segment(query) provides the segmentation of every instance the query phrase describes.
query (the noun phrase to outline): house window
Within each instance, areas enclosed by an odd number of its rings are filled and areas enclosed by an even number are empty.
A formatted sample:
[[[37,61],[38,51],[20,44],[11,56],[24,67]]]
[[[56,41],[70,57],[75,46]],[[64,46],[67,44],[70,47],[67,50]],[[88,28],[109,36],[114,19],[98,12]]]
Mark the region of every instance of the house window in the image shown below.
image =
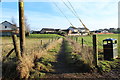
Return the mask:
[[[4,27],[7,28],[7,26]]]

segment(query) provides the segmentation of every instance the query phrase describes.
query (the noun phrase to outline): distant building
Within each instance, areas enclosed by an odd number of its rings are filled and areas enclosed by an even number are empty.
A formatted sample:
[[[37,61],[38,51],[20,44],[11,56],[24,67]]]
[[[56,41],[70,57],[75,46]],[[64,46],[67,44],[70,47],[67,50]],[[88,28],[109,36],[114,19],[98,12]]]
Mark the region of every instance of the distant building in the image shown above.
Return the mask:
[[[100,30],[97,30],[93,32],[97,33],[102,33],[102,31]]]
[[[78,28],[79,33],[82,35],[88,35],[89,33],[89,31],[84,28]]]
[[[118,31],[120,31],[120,28],[117,28]]]
[[[117,29],[113,28],[108,29],[111,31],[115,31]]]
[[[79,28],[73,27],[69,27],[68,30],[69,30],[68,35],[88,35],[88,33],[85,28]]]
[[[79,33],[78,28],[74,27],[70,27],[67,29],[73,33],[78,33],[78,31]]]
[[[60,32],[64,32],[68,34],[69,30],[67,29],[63,29],[61,30],[60,31]]]
[[[44,28],[39,32],[42,34],[55,34],[59,31],[61,30],[59,29],[48,28]]]
[[[102,33],[109,33],[109,31],[107,30],[103,30]]]
[[[30,31],[31,34],[40,34],[40,31]]]
[[[68,29],[60,30],[62,29],[57,29],[49,28],[45,28],[41,29],[40,34],[53,34],[66,35],[88,35],[88,33],[85,28],[78,28],[70,26]]]
[[[16,25],[9,23],[11,22],[5,21],[1,23],[0,26],[0,36],[11,36],[13,34],[18,34],[19,32],[19,30],[16,26]]]

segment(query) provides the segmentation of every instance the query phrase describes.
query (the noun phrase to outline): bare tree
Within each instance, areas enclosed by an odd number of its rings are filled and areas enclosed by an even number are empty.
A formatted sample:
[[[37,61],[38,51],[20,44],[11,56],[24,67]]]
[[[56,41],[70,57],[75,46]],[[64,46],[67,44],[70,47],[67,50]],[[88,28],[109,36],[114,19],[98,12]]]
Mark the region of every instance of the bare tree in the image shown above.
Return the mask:
[[[13,25],[17,27],[17,24],[14,17],[12,15],[11,21]]]
[[[26,16],[24,17],[25,21],[24,19],[25,27],[25,32],[26,36],[29,36],[30,32],[30,23],[29,25],[28,20]]]
[[[11,17],[11,22],[13,25],[13,29],[15,30],[19,29],[17,27],[17,25],[16,21],[14,17]]]
[[[24,17],[25,29],[25,35],[28,36],[29,36],[30,32],[30,23],[29,25],[28,20],[26,16]],[[11,20],[12,24],[16,27],[17,27],[17,25],[16,21],[14,17],[12,17]]]

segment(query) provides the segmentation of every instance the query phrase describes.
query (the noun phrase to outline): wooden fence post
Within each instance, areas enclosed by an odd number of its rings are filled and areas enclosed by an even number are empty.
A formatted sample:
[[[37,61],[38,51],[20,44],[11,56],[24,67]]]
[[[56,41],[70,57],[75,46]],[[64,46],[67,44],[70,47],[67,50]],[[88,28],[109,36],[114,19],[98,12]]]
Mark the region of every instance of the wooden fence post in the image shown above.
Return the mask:
[[[98,62],[98,50],[97,39],[96,35],[93,35],[93,50],[94,62],[94,63],[97,68]]]
[[[42,39],[41,41],[41,46],[42,44]]]
[[[17,56],[19,60],[21,56],[20,54],[19,43],[18,45],[17,36],[15,35],[12,36],[14,47],[16,55],[16,58]]]
[[[76,43],[78,41],[78,37],[76,37]]]
[[[14,50],[14,48],[3,58],[3,62],[7,59]]]
[[[20,35],[20,47],[22,57],[25,51],[25,29],[24,16],[24,2],[23,1],[25,0],[19,0],[19,21]]]
[[[83,47],[84,41],[82,37],[82,49]]]

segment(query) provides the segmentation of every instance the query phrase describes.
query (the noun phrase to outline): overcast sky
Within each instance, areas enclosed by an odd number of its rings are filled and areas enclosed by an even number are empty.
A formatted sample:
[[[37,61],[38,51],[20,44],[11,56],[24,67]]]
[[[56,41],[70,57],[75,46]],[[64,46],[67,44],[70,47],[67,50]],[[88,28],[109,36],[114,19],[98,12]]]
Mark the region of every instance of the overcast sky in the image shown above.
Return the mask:
[[[111,28],[112,27],[117,28],[118,26],[118,0],[98,0],[75,0],[73,1],[69,0],[75,9],[78,14],[80,18],[87,27],[91,30],[107,28]],[[27,18],[30,25],[31,30],[41,30],[41,28],[56,28],[65,29],[69,27],[70,25],[70,24],[66,19],[56,7],[53,3],[54,0],[48,0],[50,1],[44,0],[45,1],[41,0],[31,0],[31,2],[28,2],[28,0],[25,0],[24,6],[25,10],[25,15]],[[2,13],[2,15],[0,15],[0,22],[2,22],[6,20],[10,22],[11,22],[11,18],[14,17],[18,25],[18,4],[17,0],[3,0],[0,4],[0,13]],[[72,13],[61,1],[57,0],[55,1],[58,6],[64,13],[68,18],[73,25],[77,27],[83,27],[79,21]],[[64,0],[68,5],[67,1]]]

